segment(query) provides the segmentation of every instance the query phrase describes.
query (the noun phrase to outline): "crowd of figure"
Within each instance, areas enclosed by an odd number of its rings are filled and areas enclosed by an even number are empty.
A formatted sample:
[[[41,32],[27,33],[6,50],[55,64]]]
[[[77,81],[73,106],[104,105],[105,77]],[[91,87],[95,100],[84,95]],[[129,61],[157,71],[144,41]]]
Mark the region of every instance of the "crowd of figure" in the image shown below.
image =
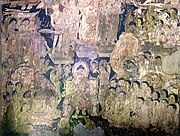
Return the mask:
[[[105,107],[104,118],[108,119],[109,122],[118,127],[129,128],[130,126],[136,128],[140,128],[149,129],[147,128],[158,129],[164,131],[168,133],[173,133],[173,132],[178,126],[179,110],[178,97],[177,95],[173,93],[169,93],[169,91],[165,89],[162,89],[158,91],[156,90],[146,81],[138,82],[140,81],[133,81],[131,84],[131,81],[123,78],[119,78],[121,79],[112,79],[111,82],[111,86],[109,89],[109,94],[106,99],[105,103]]]
[[[61,118],[58,126],[63,129],[68,127],[69,119],[75,110],[77,116],[81,110],[85,115],[96,116],[101,116],[108,120],[111,125],[120,128],[127,128],[131,127],[136,128],[149,129],[157,131],[164,131],[172,134],[179,124],[179,105],[178,92],[179,86],[173,87],[179,80],[179,75],[174,77],[166,74],[162,71],[162,65],[161,56],[148,51],[141,52],[131,59],[126,59],[124,62],[125,77],[121,78],[117,77],[118,73],[115,73],[109,62],[109,58],[75,58],[74,63],[57,65],[53,63],[51,57],[47,54],[48,48],[41,36],[38,34],[40,43],[33,49],[32,44],[27,45],[26,39],[19,47],[19,54],[14,55],[10,55],[3,60],[2,66],[3,70],[2,89],[2,96],[4,101],[2,114],[14,111],[15,119],[15,129],[21,130],[23,125],[26,127],[29,122],[32,122],[41,124],[45,122],[47,125],[51,125],[53,119],[57,117]],[[149,41],[157,45],[162,45],[167,48],[173,48],[179,44],[179,18],[177,9],[173,8],[159,12],[155,12],[150,10],[133,11],[129,11],[125,28],[127,32],[132,32],[138,39],[142,45]],[[11,44],[16,45],[17,43],[13,41],[21,30],[29,30],[28,26],[31,20],[25,18],[19,22],[14,18],[8,20],[7,28],[4,26],[3,30],[8,30],[3,40],[4,44],[10,44],[7,42],[11,40]],[[75,51],[70,51],[74,59]],[[44,47],[40,44],[43,43]]]
[[[126,21],[125,29],[127,32],[131,32],[138,38],[141,43],[141,45],[145,45],[145,43],[152,43],[157,46],[162,46],[166,48],[172,48],[180,45],[180,37],[179,32],[180,34],[179,21],[179,14],[177,9],[175,8],[168,9],[164,10],[156,11],[146,8],[148,9],[140,10],[139,9],[130,11],[129,10],[128,15]]]

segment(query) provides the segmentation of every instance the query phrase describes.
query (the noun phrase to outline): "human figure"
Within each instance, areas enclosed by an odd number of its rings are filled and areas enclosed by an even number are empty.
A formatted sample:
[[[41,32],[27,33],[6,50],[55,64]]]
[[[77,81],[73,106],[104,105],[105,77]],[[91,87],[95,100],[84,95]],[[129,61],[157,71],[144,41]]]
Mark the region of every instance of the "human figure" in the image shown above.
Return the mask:
[[[109,114],[113,114],[113,110],[111,109],[114,109],[114,105],[112,104],[116,103],[111,100],[113,99],[117,96],[115,96],[116,92],[116,88],[112,87],[110,88],[109,89],[109,95],[107,97],[105,101],[105,110],[103,114],[103,117],[106,119],[110,119],[108,118],[112,116]]]
[[[160,127],[163,132],[166,126],[166,115],[168,111],[167,107],[168,105],[168,99],[166,98],[167,99],[162,99],[160,102],[161,111],[160,115],[159,119],[160,117],[159,121],[159,125],[162,127]]]
[[[71,70],[71,65],[69,64],[67,64],[63,66],[63,70],[64,74],[63,72],[63,77],[61,77],[65,80],[68,80],[69,81],[73,79],[72,73]]]
[[[140,82],[138,81],[134,81],[132,84],[132,86],[131,91],[132,89],[131,93],[135,92],[136,97],[143,97],[143,93],[145,93],[141,91],[140,86]]]
[[[102,64],[99,68],[100,73],[99,78],[99,90],[98,99],[103,113],[104,109],[105,100],[108,90],[109,77],[109,73],[103,65]]]
[[[142,113],[144,102],[144,98],[143,97],[139,97],[137,98],[136,109],[132,112],[134,112],[131,116],[131,122],[132,124],[131,125],[135,128],[140,128],[141,127],[142,117]]]
[[[167,108],[168,108],[168,112],[166,114],[166,123],[165,132],[168,133],[173,134],[173,133],[177,127],[178,115],[177,117],[176,110],[177,109],[176,105],[172,104],[169,104]]]
[[[153,112],[151,122],[152,125],[155,129],[161,127],[159,126],[160,116],[160,111],[161,113],[160,106],[160,101],[158,99],[154,99],[156,100],[153,100]]]
[[[90,64],[91,74],[90,75],[90,79],[97,79],[99,74],[100,74],[100,73],[98,69],[98,62],[96,61],[91,61]]]

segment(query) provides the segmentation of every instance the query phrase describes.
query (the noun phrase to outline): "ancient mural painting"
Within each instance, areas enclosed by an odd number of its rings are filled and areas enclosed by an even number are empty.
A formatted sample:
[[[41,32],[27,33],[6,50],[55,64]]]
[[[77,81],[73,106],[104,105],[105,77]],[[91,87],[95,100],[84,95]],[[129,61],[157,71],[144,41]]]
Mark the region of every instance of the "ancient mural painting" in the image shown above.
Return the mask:
[[[56,136],[60,135],[75,136],[122,136],[179,135],[179,102],[180,80],[180,4],[178,0],[66,0],[2,0],[1,3],[1,66],[1,121],[1,133],[5,136],[27,135],[34,136]]]

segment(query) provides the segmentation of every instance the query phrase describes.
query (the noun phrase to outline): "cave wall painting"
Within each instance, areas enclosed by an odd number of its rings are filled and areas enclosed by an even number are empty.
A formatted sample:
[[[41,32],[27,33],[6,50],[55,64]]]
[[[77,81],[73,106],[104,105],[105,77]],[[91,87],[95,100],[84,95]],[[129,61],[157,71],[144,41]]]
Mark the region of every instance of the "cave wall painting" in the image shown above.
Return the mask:
[[[68,1],[64,0],[60,2],[55,0],[47,1],[29,0],[24,3],[20,1],[3,1],[2,8],[3,17],[1,30],[2,54],[2,61],[1,96],[3,100],[2,109],[2,114],[5,127],[18,133],[31,133],[35,130],[44,129],[67,134],[73,132],[75,136],[79,133],[78,129],[85,129],[81,124],[77,125],[82,118],[85,122],[86,129],[93,130],[92,132],[85,132],[89,134],[96,132],[94,122],[89,118],[94,117],[101,117],[109,122],[109,127],[124,128],[126,129],[133,128],[162,132],[173,134],[179,126],[179,110],[180,68],[180,50],[179,5],[176,1],[159,1],[133,2],[125,3],[122,1],[100,1],[92,0]],[[99,135],[104,135],[102,130],[97,128]]]

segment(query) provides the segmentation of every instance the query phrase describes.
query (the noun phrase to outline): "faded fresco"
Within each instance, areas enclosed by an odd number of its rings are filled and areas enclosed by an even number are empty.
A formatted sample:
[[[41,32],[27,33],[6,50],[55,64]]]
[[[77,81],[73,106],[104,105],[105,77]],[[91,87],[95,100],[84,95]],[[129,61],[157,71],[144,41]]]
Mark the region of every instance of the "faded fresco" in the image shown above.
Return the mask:
[[[1,80],[1,127],[3,136],[29,135],[30,136],[57,136],[62,135],[71,136],[140,136],[179,135],[179,121],[180,61],[180,4],[179,0],[71,0],[1,0],[1,7],[2,12],[1,17]]]

